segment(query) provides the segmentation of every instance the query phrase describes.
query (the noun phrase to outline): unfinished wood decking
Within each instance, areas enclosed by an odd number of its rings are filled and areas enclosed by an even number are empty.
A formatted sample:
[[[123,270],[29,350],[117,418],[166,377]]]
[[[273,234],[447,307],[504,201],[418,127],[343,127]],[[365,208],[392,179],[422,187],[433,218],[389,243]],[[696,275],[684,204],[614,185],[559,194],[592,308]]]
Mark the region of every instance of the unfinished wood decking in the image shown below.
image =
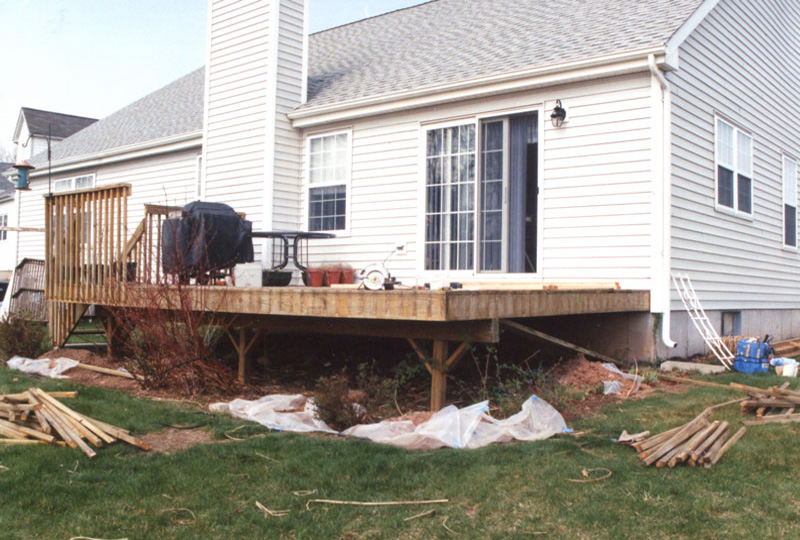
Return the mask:
[[[246,288],[171,284],[162,274],[159,245],[162,223],[171,208],[148,204],[143,221],[129,234],[127,227],[127,201],[131,188],[126,183],[99,188],[46,196],[46,297],[49,303],[50,337],[56,347],[64,344],[89,304],[108,310],[118,307],[139,308],[158,306],[166,310],[182,302],[195,310],[213,312],[216,320],[227,320],[233,345],[239,353],[239,375],[243,380],[248,374],[248,352],[258,337],[264,333],[290,331],[406,338],[432,374],[431,408],[437,410],[445,404],[446,374],[465,352],[467,343],[499,341],[498,320],[596,313],[640,312],[649,310],[649,291],[619,290],[612,285],[519,286],[482,284],[472,289],[371,291],[349,288],[266,287]],[[110,344],[114,331],[109,321],[106,326]],[[451,355],[448,345],[451,341],[459,344]],[[429,350],[420,340],[433,340]]]

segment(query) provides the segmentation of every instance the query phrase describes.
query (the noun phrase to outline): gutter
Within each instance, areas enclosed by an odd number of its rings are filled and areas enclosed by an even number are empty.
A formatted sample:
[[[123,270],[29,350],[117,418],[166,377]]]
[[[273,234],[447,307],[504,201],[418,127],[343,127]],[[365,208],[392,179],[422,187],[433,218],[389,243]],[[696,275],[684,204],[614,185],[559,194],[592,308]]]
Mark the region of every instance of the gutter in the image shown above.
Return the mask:
[[[148,141],[135,145],[115,148],[102,152],[74,157],[53,163],[52,170],[54,174],[103,165],[150,156],[173,152],[187,149],[202,145],[202,132],[192,132],[172,137]],[[36,170],[30,174],[31,178],[41,177],[47,174],[48,170],[46,161],[42,164],[38,165]]]
[[[661,283],[654,285],[661,288],[660,311],[662,315],[661,330],[661,339],[663,344],[669,348],[675,348],[678,344],[670,338],[671,330],[671,281],[670,277],[671,265],[671,135],[671,92],[670,85],[656,64],[655,55],[649,54],[648,63],[651,74],[657,80],[662,92],[662,111],[663,115],[661,119],[662,135],[662,150],[663,154],[661,170],[662,202],[662,215],[661,270],[660,274]]]

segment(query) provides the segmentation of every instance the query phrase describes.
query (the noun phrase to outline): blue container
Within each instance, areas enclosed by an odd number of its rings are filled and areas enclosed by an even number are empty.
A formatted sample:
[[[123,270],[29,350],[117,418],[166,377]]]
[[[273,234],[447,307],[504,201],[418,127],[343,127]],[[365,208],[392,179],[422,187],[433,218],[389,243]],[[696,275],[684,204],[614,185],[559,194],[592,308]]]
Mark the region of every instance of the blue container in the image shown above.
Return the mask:
[[[737,341],[736,356],[734,362],[734,369],[737,371],[750,374],[755,373],[767,373],[769,369],[769,361],[772,355],[772,350],[769,342],[750,339]]]
[[[737,356],[734,361],[734,369],[739,372],[751,374],[758,373],[767,373],[769,368],[769,362],[754,361],[752,360]]]

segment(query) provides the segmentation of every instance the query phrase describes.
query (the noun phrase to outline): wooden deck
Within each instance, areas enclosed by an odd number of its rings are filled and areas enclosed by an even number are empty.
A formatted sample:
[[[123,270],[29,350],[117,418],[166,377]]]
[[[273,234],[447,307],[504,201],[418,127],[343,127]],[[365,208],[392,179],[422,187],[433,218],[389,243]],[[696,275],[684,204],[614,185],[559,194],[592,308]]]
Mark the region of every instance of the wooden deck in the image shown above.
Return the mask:
[[[127,200],[131,186],[123,184],[89,190],[46,196],[47,251],[45,288],[49,307],[50,333],[53,345],[63,346],[86,308],[92,304],[108,311],[117,307],[174,309],[178,305],[189,305],[192,310],[214,312],[216,320],[226,320],[234,347],[239,352],[239,375],[243,380],[248,375],[248,351],[263,334],[288,331],[405,338],[432,375],[431,408],[436,410],[445,404],[446,372],[462,357],[469,343],[499,341],[499,320],[598,313],[642,312],[649,310],[649,291],[620,290],[612,285],[583,286],[563,284],[545,287],[484,284],[457,290],[415,290],[371,291],[353,288],[249,287],[177,285],[162,274],[158,244],[163,220],[171,209],[159,206],[147,206],[144,220],[129,234],[127,227]],[[110,345],[114,332],[109,323],[107,328]],[[459,343],[451,354],[449,342]],[[433,340],[429,348],[419,340]]]

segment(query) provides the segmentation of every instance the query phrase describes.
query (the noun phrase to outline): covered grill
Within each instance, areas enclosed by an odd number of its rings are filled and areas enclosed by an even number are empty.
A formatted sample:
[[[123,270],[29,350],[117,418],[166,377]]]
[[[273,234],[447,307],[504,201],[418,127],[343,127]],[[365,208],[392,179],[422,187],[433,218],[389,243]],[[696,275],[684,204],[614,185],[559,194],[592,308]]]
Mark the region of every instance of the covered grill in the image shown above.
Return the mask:
[[[170,218],[164,221],[161,238],[161,249],[163,270],[169,274],[176,274],[183,279],[209,277],[222,270],[231,268],[239,263],[252,262],[254,258],[252,238],[252,223],[244,219],[227,204],[196,201],[185,205],[181,210],[181,217]]]

